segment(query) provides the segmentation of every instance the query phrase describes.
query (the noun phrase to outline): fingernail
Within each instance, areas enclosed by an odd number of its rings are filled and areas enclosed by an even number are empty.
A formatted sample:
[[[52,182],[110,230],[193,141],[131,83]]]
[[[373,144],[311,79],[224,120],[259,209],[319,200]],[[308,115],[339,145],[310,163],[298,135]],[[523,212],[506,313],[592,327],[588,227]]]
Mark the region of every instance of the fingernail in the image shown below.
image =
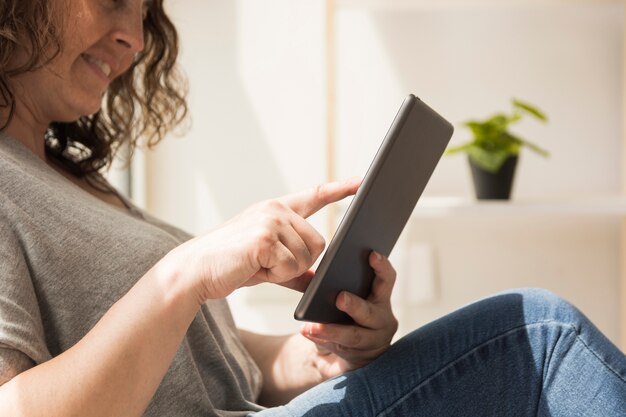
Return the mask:
[[[348,293],[344,292],[343,295],[343,303],[345,307],[349,306],[351,302],[351,298]]]
[[[309,324],[308,327],[308,333],[310,336],[314,336],[318,334],[319,334],[319,326],[316,324]]]
[[[381,261],[383,258],[381,254],[377,252],[375,252],[375,258],[377,261]]]

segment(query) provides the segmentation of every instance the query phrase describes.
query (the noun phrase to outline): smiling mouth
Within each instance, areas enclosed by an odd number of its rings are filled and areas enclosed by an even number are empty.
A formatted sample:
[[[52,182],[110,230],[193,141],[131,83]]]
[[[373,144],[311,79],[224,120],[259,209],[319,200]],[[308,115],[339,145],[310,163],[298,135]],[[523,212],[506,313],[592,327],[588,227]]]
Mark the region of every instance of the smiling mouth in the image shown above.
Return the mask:
[[[86,54],[82,53],[84,54],[81,54],[82,58],[89,63],[99,68],[102,73],[107,77],[109,77],[112,71],[112,69],[110,65],[105,62],[98,59],[90,55]]]

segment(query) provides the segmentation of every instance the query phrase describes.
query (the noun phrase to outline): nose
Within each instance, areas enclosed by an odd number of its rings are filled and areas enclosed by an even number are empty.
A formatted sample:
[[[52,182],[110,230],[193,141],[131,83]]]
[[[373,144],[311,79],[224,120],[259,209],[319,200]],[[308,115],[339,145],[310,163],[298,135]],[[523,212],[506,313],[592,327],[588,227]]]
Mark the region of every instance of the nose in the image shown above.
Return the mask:
[[[144,49],[144,37],[143,18],[140,14],[136,16],[128,14],[123,17],[120,16],[117,26],[112,34],[112,36],[117,45],[121,46],[130,52],[134,54]]]

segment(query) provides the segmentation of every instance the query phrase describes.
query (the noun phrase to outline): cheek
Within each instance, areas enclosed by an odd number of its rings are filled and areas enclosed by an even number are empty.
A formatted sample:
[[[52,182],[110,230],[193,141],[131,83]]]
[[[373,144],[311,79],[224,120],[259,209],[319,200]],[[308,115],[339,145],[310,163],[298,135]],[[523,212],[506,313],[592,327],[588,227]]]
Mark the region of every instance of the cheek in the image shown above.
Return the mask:
[[[68,67],[75,60],[80,58],[80,54],[98,41],[101,36],[102,29],[98,23],[98,18],[94,12],[90,10],[88,5],[77,6],[77,4],[88,3],[93,3],[93,0],[89,1],[81,0],[75,0],[70,2],[75,10],[70,10],[64,23],[64,27],[62,35],[62,53],[63,57],[62,59]]]

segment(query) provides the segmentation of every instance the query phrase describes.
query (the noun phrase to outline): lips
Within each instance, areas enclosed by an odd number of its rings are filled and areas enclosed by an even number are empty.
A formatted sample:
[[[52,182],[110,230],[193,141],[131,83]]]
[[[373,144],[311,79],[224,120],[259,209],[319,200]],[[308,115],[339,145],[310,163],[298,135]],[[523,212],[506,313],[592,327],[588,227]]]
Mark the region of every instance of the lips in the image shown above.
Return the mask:
[[[94,65],[99,68],[106,77],[109,77],[112,72],[112,68],[109,64],[90,55],[84,53],[80,55],[89,63]]]

